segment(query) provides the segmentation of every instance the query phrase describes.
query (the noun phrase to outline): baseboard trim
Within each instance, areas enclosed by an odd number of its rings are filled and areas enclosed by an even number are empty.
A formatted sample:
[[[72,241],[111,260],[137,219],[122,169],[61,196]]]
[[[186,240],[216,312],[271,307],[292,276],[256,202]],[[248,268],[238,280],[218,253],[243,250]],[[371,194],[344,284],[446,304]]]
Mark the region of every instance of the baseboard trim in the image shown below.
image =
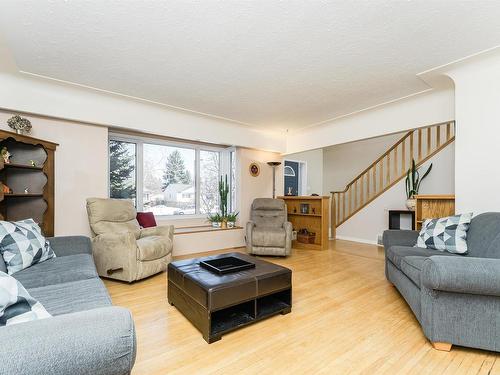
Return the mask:
[[[362,243],[380,246],[381,245],[378,245],[377,241],[372,241],[365,239],[347,236],[338,235],[337,234],[336,239],[349,241]]]

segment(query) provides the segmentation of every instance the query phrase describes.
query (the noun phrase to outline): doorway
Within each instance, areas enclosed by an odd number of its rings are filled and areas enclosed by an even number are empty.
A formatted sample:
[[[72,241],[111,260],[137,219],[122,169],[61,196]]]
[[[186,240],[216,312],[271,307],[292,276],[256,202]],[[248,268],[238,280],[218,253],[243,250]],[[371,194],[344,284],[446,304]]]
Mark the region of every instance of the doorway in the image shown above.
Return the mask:
[[[284,175],[284,195],[291,195],[295,196],[300,195],[306,195],[307,186],[306,181],[307,180],[306,175],[307,166],[306,162],[301,161],[289,160],[284,160],[284,167],[283,171]]]

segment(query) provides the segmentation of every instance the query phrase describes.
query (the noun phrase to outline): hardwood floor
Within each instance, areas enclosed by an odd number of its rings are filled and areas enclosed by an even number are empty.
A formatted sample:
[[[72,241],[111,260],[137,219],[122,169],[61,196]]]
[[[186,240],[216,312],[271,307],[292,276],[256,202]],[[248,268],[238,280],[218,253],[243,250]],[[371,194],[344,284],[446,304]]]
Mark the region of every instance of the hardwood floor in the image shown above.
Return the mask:
[[[386,281],[384,274],[383,252],[375,246],[339,240],[330,242],[330,251],[294,250],[292,256],[287,258],[264,258],[293,269],[293,308],[290,314],[277,316],[226,335],[219,341],[209,345],[202,339],[201,335],[166,299],[166,275],[162,274],[130,285],[112,281],[105,281],[115,304],[127,307],[132,311],[137,329],[138,351],[133,374],[375,374],[500,374],[500,355],[491,352],[455,347],[449,353],[434,350],[423,334],[413,314],[395,288]]]

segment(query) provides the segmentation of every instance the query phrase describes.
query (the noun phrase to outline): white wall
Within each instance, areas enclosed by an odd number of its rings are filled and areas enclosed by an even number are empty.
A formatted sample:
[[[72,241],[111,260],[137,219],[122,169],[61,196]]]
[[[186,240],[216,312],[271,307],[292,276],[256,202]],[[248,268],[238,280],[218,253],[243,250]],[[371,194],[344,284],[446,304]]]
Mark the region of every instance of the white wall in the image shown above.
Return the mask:
[[[243,148],[237,149],[237,158],[239,167],[237,171],[239,191],[238,201],[240,209],[240,222],[243,226],[250,218],[250,207],[254,199],[264,197],[272,198],[272,168],[266,164],[269,161],[283,161],[281,155],[274,153]],[[283,195],[283,165],[276,168],[276,196]],[[249,172],[249,166],[252,162],[256,162],[260,167],[260,174],[256,177],[252,177]]]
[[[498,197],[500,186],[500,153],[499,149],[500,139],[500,52],[497,50],[490,54],[486,54],[463,62],[457,66],[452,66],[447,73],[455,82],[456,110],[456,204],[457,212],[472,212],[476,215],[487,211],[500,211],[500,201]]]
[[[281,152],[285,151],[286,142],[283,134],[257,130],[250,127],[226,120],[181,110],[177,110],[167,106],[92,89],[51,80],[20,74],[0,73],[0,108],[17,111],[115,127],[121,129],[130,129],[152,134],[220,144],[241,146]]]
[[[90,234],[85,204],[88,197],[106,197],[108,190],[107,184],[108,172],[108,135],[106,127],[92,126],[85,124],[33,116],[26,116],[32,123],[33,127],[32,136],[54,142],[59,144],[55,156],[55,235]],[[12,131],[5,123],[14,114],[0,110],[0,129]]]
[[[224,231],[212,232],[192,233],[188,234],[174,235],[174,242],[173,255],[177,256],[209,251],[226,249],[230,252],[232,248],[245,246],[244,237],[244,228]]]
[[[323,164],[324,168],[323,179],[323,190],[326,195],[333,191],[340,191],[344,189],[348,183],[399,140],[403,137],[406,132],[403,132],[365,140],[332,146],[324,149],[323,156]]]
[[[370,243],[376,243],[378,235],[382,234],[384,230],[388,229],[388,209],[406,209],[405,204],[406,199],[405,182],[403,179],[373,201],[343,224],[337,228],[337,238]],[[433,168],[431,172],[421,185],[420,194],[453,194],[455,191],[455,144],[452,143],[433,157],[423,165],[422,169],[426,170],[429,164],[433,162]]]
[[[306,162],[306,190],[305,195],[309,195],[315,193],[319,195],[323,195],[323,175],[324,171],[323,164],[323,149],[317,149],[299,153],[289,154],[283,157],[286,160]],[[279,195],[285,194],[283,190],[280,190]],[[284,180],[284,175],[280,173],[280,178]]]
[[[287,133],[287,153],[301,152],[306,150],[315,149],[348,142],[385,135],[434,124],[454,120],[454,94],[453,89],[442,89],[440,90],[433,90],[404,99],[369,109],[315,126]]]

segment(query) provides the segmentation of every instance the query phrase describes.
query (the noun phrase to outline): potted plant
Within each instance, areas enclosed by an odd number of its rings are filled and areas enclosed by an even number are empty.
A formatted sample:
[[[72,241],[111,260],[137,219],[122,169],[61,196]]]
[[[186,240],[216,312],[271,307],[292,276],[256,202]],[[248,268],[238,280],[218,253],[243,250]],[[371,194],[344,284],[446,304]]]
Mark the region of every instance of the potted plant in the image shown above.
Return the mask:
[[[211,223],[212,227],[216,228],[220,228],[221,226],[221,221],[222,221],[221,217],[219,213],[214,213],[216,214],[209,214],[207,218],[207,220]]]
[[[227,224],[228,228],[234,228],[239,212],[234,213],[233,211],[233,213],[229,213],[227,216]]]
[[[221,228],[227,228],[228,204],[228,195],[229,191],[228,178],[226,174],[224,181],[221,175],[219,182],[219,203],[221,219]]]
[[[406,205],[409,210],[414,211],[416,204],[416,199],[413,197],[418,194],[422,181],[426,178],[432,169],[432,162],[421,178],[419,172],[420,167],[417,169],[415,161],[416,160],[412,159],[412,163],[410,168],[408,169],[406,179],[406,192],[407,198]]]

